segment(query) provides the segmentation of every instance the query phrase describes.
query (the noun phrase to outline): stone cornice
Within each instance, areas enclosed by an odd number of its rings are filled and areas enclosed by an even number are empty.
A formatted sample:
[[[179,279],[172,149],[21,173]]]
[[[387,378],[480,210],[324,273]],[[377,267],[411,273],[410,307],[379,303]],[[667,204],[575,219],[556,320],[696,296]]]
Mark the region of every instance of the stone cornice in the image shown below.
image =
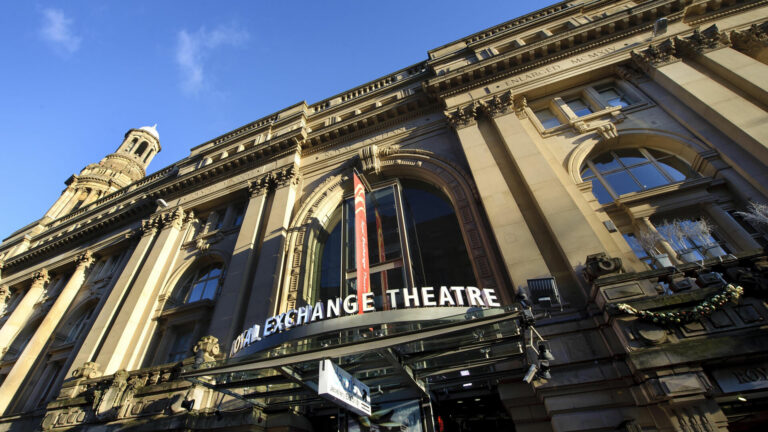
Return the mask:
[[[666,16],[669,21],[681,20],[683,13],[683,1],[667,0],[648,3],[575,28],[549,37],[543,40],[529,45],[525,45],[506,53],[473,63],[431,79],[425,82],[425,90],[430,94],[444,97],[489,83],[529,69],[591,49],[612,40],[619,39],[638,32],[650,30],[657,16]],[[601,34],[609,35],[601,38]]]

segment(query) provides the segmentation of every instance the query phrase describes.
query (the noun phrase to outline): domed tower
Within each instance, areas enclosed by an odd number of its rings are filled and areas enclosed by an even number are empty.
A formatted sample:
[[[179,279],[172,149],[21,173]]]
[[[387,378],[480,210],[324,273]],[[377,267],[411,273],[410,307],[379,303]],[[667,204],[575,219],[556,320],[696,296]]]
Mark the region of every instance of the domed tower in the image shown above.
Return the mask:
[[[146,126],[136,129],[131,129],[126,133],[123,141],[114,153],[108,155],[97,163],[88,165],[77,175],[72,175],[65,183],[67,187],[57,201],[44,216],[52,219],[56,219],[91,203],[108,194],[126,186],[144,177],[149,164],[154,157],[161,149],[158,132],[155,125],[151,126]]]

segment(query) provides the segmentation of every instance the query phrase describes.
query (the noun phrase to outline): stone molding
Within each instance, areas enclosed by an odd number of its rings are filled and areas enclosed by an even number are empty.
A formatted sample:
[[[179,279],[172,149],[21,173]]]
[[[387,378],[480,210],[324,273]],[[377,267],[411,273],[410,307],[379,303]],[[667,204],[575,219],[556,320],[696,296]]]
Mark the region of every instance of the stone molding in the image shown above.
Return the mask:
[[[754,24],[748,29],[741,31],[732,31],[730,34],[730,40],[734,49],[738,50],[745,53],[749,53],[755,50],[764,49],[768,47],[768,21],[761,24]]]

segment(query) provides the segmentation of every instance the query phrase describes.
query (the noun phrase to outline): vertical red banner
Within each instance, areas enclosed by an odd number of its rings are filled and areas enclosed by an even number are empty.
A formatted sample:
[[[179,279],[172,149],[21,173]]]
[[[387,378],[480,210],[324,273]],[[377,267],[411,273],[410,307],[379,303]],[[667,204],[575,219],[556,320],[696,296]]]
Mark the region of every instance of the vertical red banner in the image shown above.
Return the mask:
[[[370,284],[367,231],[366,207],[365,188],[355,172],[353,173],[354,187],[355,236],[357,287],[358,313],[363,314],[363,294],[370,291]]]

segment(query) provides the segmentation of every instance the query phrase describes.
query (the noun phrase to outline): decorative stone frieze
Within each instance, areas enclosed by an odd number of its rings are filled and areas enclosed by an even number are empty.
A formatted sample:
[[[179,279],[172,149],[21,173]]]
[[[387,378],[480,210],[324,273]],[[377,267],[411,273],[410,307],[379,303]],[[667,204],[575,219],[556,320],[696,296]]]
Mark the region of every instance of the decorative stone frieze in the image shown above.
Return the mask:
[[[717,49],[725,47],[730,45],[730,41],[727,34],[719,31],[716,25],[713,25],[701,31],[696,29],[690,37],[675,37],[674,42],[677,57],[693,57]]]
[[[757,50],[768,48],[768,21],[761,24],[753,24],[749,29],[741,31],[732,31],[730,34],[730,38],[733,48],[750,55]]]

